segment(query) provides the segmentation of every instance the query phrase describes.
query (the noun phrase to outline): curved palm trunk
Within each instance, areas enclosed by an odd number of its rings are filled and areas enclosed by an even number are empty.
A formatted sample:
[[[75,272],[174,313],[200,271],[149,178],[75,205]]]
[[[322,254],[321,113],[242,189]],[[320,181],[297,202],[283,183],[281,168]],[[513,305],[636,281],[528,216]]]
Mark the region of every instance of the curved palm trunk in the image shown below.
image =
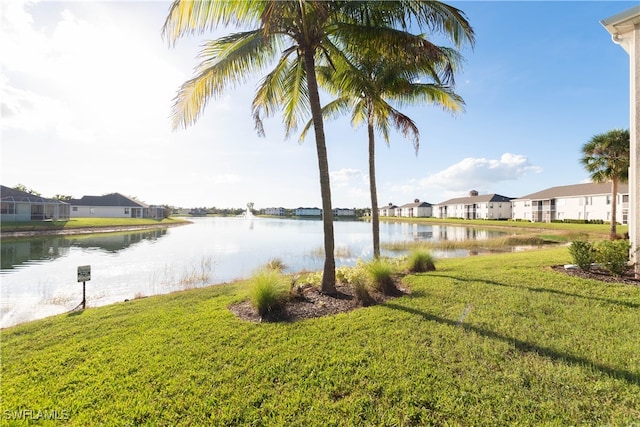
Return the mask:
[[[611,240],[615,240],[617,237],[616,221],[617,217],[617,203],[618,183],[618,179],[614,178],[612,181],[612,210],[611,215],[610,238]]]
[[[375,145],[373,121],[371,114],[369,114],[368,131],[368,143],[369,165],[369,178],[370,190],[372,223],[373,245],[373,255],[374,259],[378,259],[380,255],[379,218],[376,181],[375,176]]]
[[[325,137],[323,126],[322,113],[317,82],[315,74],[315,62],[313,52],[304,52],[305,67],[316,142],[322,202],[325,258],[321,289],[321,293],[332,294],[336,293],[336,288],[334,246],[333,214],[332,209],[329,171]]]

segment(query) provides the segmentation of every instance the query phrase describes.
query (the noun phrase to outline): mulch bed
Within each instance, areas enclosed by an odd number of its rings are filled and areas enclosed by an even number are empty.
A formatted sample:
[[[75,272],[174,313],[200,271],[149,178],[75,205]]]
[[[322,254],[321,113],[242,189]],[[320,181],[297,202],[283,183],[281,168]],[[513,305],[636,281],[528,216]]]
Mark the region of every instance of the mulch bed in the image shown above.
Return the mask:
[[[350,286],[336,285],[337,293],[333,295],[322,294],[316,287],[310,285],[302,287],[300,295],[289,299],[283,308],[273,311],[262,317],[258,313],[249,301],[245,301],[229,306],[230,311],[243,320],[254,322],[293,322],[301,320],[326,316],[347,312],[368,305],[373,305],[410,293],[407,289],[399,288],[399,279],[396,284],[398,291],[393,295],[385,295],[377,293],[370,293],[371,299],[368,304],[364,304],[355,298],[353,290]]]
[[[289,299],[281,309],[273,311],[262,317],[248,300],[229,306],[230,311],[243,320],[253,322],[293,322],[301,320],[333,315],[350,311],[364,306],[379,304],[391,299],[411,293],[408,289],[402,288],[400,284],[400,276],[394,281],[398,292],[390,296],[379,293],[370,294],[371,298],[369,302],[364,304],[355,298],[353,290],[350,286],[336,285],[337,293],[333,295],[322,294],[316,287],[309,285],[301,287],[300,295]],[[614,276],[604,269],[594,267],[587,272],[577,268],[566,269],[563,265],[550,266],[554,270],[568,275],[610,283],[619,283],[640,286],[640,279],[636,278],[633,269],[629,270],[620,276]]]
[[[609,283],[619,283],[640,286],[640,279],[636,278],[633,269],[628,270],[620,276],[614,276],[604,269],[597,267],[593,267],[587,271],[582,270],[578,268],[565,268],[564,265],[556,265],[551,267],[556,271],[564,273],[569,275],[583,278],[596,280]]]

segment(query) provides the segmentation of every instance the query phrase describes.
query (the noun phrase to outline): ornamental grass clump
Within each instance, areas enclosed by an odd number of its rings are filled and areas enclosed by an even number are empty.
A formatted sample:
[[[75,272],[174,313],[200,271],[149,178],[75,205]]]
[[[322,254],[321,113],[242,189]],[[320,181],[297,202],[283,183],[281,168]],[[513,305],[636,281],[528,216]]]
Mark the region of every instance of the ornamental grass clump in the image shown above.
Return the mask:
[[[271,270],[273,270],[279,272],[286,270],[287,266],[281,259],[276,257],[277,258],[272,258],[266,263],[265,268]]]
[[[369,276],[373,288],[385,295],[392,295],[398,292],[398,290],[394,282],[393,277],[395,272],[393,266],[387,261],[383,259],[379,259],[371,262],[366,266],[366,270]]]
[[[365,278],[359,275],[351,284],[353,290],[356,303],[364,307],[370,306],[376,304],[374,299],[369,292],[369,288],[367,282]]]
[[[418,273],[432,271],[436,270],[434,259],[430,252],[423,250],[413,250],[409,256],[408,261],[408,270],[413,273]]]
[[[602,265],[602,267],[615,276],[619,276],[623,274],[628,267],[630,244],[628,240],[616,240],[614,241],[606,240],[598,243],[595,248],[595,260]]]
[[[263,316],[282,307],[285,303],[287,294],[285,281],[279,272],[268,269],[257,271],[250,280],[249,298],[252,304],[260,316]]]
[[[586,271],[590,270],[592,265],[595,261],[596,251],[592,244],[586,241],[577,240],[572,242],[569,248],[569,251],[573,259],[573,263],[577,265],[580,269]]]

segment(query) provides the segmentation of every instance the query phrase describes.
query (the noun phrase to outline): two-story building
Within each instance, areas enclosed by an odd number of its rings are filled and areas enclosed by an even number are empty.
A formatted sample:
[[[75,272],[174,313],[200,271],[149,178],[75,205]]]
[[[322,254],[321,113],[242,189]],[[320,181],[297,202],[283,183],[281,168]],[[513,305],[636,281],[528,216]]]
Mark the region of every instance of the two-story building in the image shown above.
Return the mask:
[[[297,216],[322,216],[322,209],[315,207],[311,208],[307,207],[299,207],[294,210],[294,215]]]
[[[385,217],[389,217],[396,216],[396,211],[398,208],[398,206],[392,203],[387,203],[389,204],[378,209],[379,213],[379,216]]]
[[[454,198],[438,204],[434,207],[434,215],[438,218],[486,219],[493,219],[498,220],[509,219],[512,217],[511,198],[496,194],[479,195],[478,191],[472,190],[467,197]]]
[[[432,205],[427,202],[422,202],[418,199],[414,199],[414,202],[405,204],[400,206],[395,209],[395,216],[404,217],[432,217]]]
[[[264,215],[283,216],[287,215],[286,214],[286,209],[283,207],[272,207],[268,208],[264,208],[262,211]]]
[[[553,187],[512,200],[512,216],[513,220],[525,220],[535,222],[546,222],[568,220],[585,220],[589,221],[598,220],[608,222],[612,221],[612,198],[616,197],[617,205],[615,222],[627,225],[629,212],[628,194],[628,184],[623,183],[619,184],[617,195],[612,196],[610,183],[586,183],[580,184]]]

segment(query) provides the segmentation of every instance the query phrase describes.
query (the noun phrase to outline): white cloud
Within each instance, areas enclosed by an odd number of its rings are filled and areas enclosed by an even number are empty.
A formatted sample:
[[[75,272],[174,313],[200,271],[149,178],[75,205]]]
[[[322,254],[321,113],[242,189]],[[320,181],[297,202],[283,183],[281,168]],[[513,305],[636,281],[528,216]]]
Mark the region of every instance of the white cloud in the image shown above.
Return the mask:
[[[366,177],[360,170],[348,168],[344,168],[337,171],[330,172],[331,185],[337,188],[355,185],[361,185],[366,179]]]
[[[3,112],[15,112],[16,106],[22,105],[20,120],[32,123],[37,127],[46,122],[60,124],[60,116],[65,116],[61,125],[57,127],[59,137],[75,139],[96,135],[109,144],[116,142],[129,143],[134,140],[140,143],[158,138],[170,132],[169,112],[171,100],[180,84],[185,78],[184,74],[169,62],[170,51],[163,45],[158,32],[153,39],[141,33],[105,13],[89,22],[68,9],[59,12],[46,27],[38,27],[28,12],[30,3],[14,2],[3,3],[3,10],[1,42],[2,57],[0,63],[6,71],[4,75],[3,95],[9,94],[16,103],[3,105]],[[24,126],[14,118],[5,125]],[[55,116],[47,120],[43,118],[43,111]],[[127,141],[123,141],[123,135],[127,135]]]
[[[482,193],[501,192],[506,181],[516,181],[528,173],[540,173],[543,168],[531,164],[526,156],[509,153],[505,153],[498,159],[474,158],[467,158],[441,171],[420,179],[412,179],[402,182],[390,182],[383,186],[379,193],[388,199],[387,202],[400,203],[405,203],[416,198],[434,203],[466,195],[470,190],[474,189]]]
[[[498,159],[474,158],[466,158],[444,170],[424,178],[420,182],[421,187],[437,186],[445,190],[454,191],[468,190],[472,188],[489,187],[503,181],[515,180],[530,172],[540,173],[543,169],[531,164],[526,156],[509,153],[505,153]]]

